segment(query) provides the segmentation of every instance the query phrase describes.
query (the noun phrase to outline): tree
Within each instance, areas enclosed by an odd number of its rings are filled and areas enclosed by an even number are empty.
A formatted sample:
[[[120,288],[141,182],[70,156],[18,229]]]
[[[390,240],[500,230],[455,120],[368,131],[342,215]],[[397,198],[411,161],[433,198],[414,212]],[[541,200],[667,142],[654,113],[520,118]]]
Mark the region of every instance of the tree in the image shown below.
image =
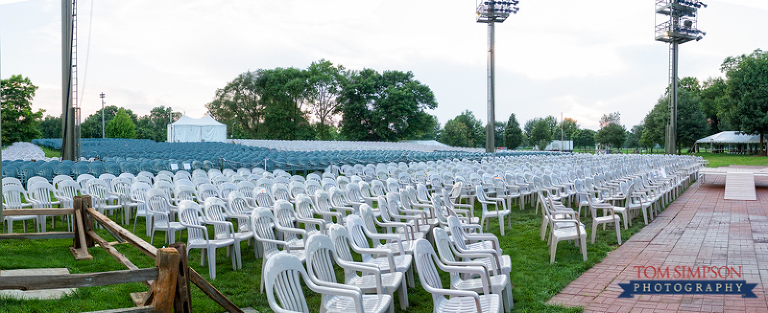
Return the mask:
[[[640,143],[643,146],[649,149],[653,153],[653,148],[656,144],[663,145],[665,144],[665,128],[669,118],[668,103],[668,97],[662,97],[657,100],[657,103],[652,110],[648,113],[644,119],[644,123],[643,132],[641,136]]]
[[[48,115],[44,118],[40,124],[41,138],[61,138],[62,134],[62,124],[61,117],[57,117]]]
[[[260,134],[264,117],[264,107],[261,101],[261,92],[257,84],[258,73],[253,71],[249,71],[239,75],[232,81],[222,88],[217,90],[213,101],[207,104],[206,107],[212,116],[224,123],[230,125],[236,123],[240,131],[248,138],[264,138]]]
[[[612,123],[616,124],[620,124],[620,114],[617,110],[617,112],[610,113],[606,115],[605,113],[601,118],[599,122],[600,127],[602,128],[607,126]]]
[[[538,146],[539,150],[544,150],[547,144],[551,142],[553,135],[550,128],[550,124],[547,119],[540,119],[535,123],[531,132],[531,143]]]
[[[761,154],[765,153],[763,146],[764,136],[768,131],[768,52],[764,52],[758,49],[749,55],[743,55],[736,57],[728,57],[721,66],[721,71],[726,72],[727,82],[727,94],[734,124],[738,125],[740,131],[749,134],[760,134],[760,140],[759,149]]]
[[[506,125],[507,124],[502,121],[495,121],[494,126],[494,132],[495,130],[494,137],[494,142],[495,146],[500,147],[505,146],[504,143],[504,132]]]
[[[721,131],[730,129],[729,124],[725,119],[725,107],[727,99],[727,84],[724,79],[718,77],[716,78],[710,78],[704,81],[702,90],[701,91],[701,108],[704,115],[707,120],[708,128],[707,135],[715,134]]]
[[[445,143],[452,146],[465,147],[480,147],[485,141],[485,137],[484,128],[481,121],[475,117],[471,111],[466,110],[453,119],[448,121],[445,126],[441,135],[441,142]]]
[[[344,76],[344,67],[340,65],[335,66],[329,61],[323,59],[313,63],[307,68],[308,75],[309,87],[307,100],[312,114],[320,121],[315,125],[319,140],[328,140],[333,136],[330,132],[333,123],[332,119],[340,110],[340,105],[337,100],[339,95],[341,94]]]
[[[32,100],[38,87],[32,84],[31,79],[17,75],[13,75],[8,79],[0,80],[0,104],[2,111],[2,144],[9,144],[15,142],[29,141],[36,138],[40,138],[41,134],[39,126],[44,110],[41,109],[36,112],[32,110]]]
[[[689,147],[690,152],[694,147],[695,141],[703,137],[706,132],[706,120],[700,106],[700,97],[694,92],[687,89],[680,89],[678,95],[677,140],[678,145],[677,149],[679,155],[681,147]]]
[[[125,109],[120,108],[117,113],[115,117],[106,125],[106,133],[107,137],[112,138],[127,138],[131,139],[136,138],[136,127],[131,119]]]
[[[627,134],[627,138],[625,144],[626,147],[631,148],[639,148],[640,146],[640,140],[642,136],[644,127],[643,124],[639,124],[632,127],[632,128]]]
[[[589,129],[583,129],[578,132],[578,134],[574,140],[574,145],[579,147],[588,148],[595,148],[595,139],[596,131]]]
[[[310,87],[307,78],[307,72],[294,68],[277,68],[270,70],[257,70],[258,76],[256,80],[257,87],[261,92],[261,101],[263,105],[264,118],[262,132],[266,138],[284,140],[308,140],[315,139],[316,135],[313,128],[308,121],[306,112],[302,110],[301,105],[309,94]]]
[[[510,150],[514,150],[522,144],[524,135],[522,131],[514,113],[513,112],[510,116],[505,128],[504,135],[504,142],[506,147]]]
[[[390,71],[385,71],[381,74],[372,69],[364,69],[360,71],[349,72],[347,79],[348,83],[344,85],[340,99],[343,104],[342,109],[342,134],[349,140],[382,141],[395,141],[418,138],[433,130],[435,120],[423,110],[430,109],[435,109],[437,105],[434,95],[429,87],[415,80],[412,72]]]
[[[102,110],[98,110],[93,114],[89,115],[81,124],[81,138],[102,138]],[[108,124],[116,115],[119,109],[117,106],[106,106],[104,109],[105,124]],[[124,109],[134,124],[138,124],[138,117],[129,109]]]
[[[608,145],[614,148],[620,148],[625,141],[627,136],[625,126],[614,123],[611,123],[606,126],[600,129],[597,133],[595,137],[595,141],[601,144]]]
[[[468,126],[457,119],[452,119],[447,121],[443,130],[441,134],[441,142],[451,146],[458,147],[473,147],[470,139]]]
[[[434,122],[434,125],[431,130],[425,133],[419,138],[417,139],[422,140],[439,140],[441,133],[442,129],[437,116],[433,115],[432,114],[432,118]]]

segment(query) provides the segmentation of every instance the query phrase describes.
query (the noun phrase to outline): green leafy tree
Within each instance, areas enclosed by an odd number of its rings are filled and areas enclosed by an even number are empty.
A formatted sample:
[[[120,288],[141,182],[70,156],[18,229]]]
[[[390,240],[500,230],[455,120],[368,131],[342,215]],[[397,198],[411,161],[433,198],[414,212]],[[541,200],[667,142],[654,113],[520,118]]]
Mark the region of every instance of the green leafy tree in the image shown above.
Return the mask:
[[[0,105],[2,109],[2,144],[9,144],[16,142],[29,141],[33,139],[40,138],[41,134],[39,127],[43,114],[44,110],[33,111],[32,106],[32,100],[38,87],[32,84],[31,79],[17,75],[13,75],[8,79],[0,80]]]
[[[117,113],[115,117],[106,125],[106,133],[107,137],[112,138],[127,138],[131,139],[136,138],[136,126],[129,116],[125,109],[120,108]]]
[[[665,144],[665,128],[669,117],[668,106],[668,97],[661,97],[657,102],[653,109],[647,114],[643,121],[644,125],[640,141],[641,145],[649,149],[652,154],[653,149],[656,144],[663,145]]]
[[[441,135],[442,129],[437,116],[433,115],[432,116],[434,123],[434,125],[431,130],[425,133],[419,138],[417,139],[422,140],[435,140],[439,141],[439,139]]]
[[[728,121],[725,121],[727,96],[727,82],[722,78],[718,77],[707,79],[703,84],[703,88],[701,91],[701,108],[704,115],[707,120],[708,128],[707,135],[718,133],[718,132],[730,129]]]
[[[679,154],[682,147],[689,147],[690,152],[694,147],[695,141],[705,136],[707,127],[704,115],[700,105],[700,98],[694,91],[690,91],[686,89],[680,89],[678,95],[677,141],[678,145],[677,149]]]
[[[342,89],[342,133],[348,140],[381,141],[395,141],[418,138],[433,129],[435,120],[423,110],[430,109],[435,109],[437,105],[434,95],[429,87],[415,80],[412,72],[390,71],[385,71],[381,74],[372,69],[365,69],[348,73],[347,82]]]
[[[334,124],[333,117],[339,113],[341,107],[338,101],[338,97],[341,93],[345,78],[344,73],[345,68],[341,65],[334,66],[330,61],[324,59],[312,63],[307,69],[309,88],[307,92],[307,101],[311,112],[319,121],[315,126],[318,138],[322,140],[328,140],[334,136],[331,131]]]
[[[265,137],[270,139],[291,140],[314,140],[316,135],[308,120],[308,115],[300,106],[308,96],[310,87],[307,78],[307,72],[294,68],[277,68],[270,70],[258,70],[257,86],[262,91],[260,100],[264,106],[264,119],[262,131]]]
[[[504,142],[506,147],[510,150],[514,150],[523,144],[524,135],[522,131],[514,113],[512,113],[509,118],[504,131]]]
[[[625,141],[627,136],[625,126],[613,123],[611,123],[606,126],[600,129],[597,133],[595,137],[595,142],[602,144],[607,145],[614,148],[620,148]]]
[[[644,126],[642,125],[644,124],[640,124],[632,127],[632,128],[627,134],[627,138],[625,144],[626,147],[631,148],[639,148],[640,146],[640,140],[642,136]]]
[[[57,117],[48,115],[44,118],[40,124],[41,138],[61,138],[62,134],[62,124],[61,117]]]
[[[89,115],[81,124],[81,138],[102,138],[102,110],[98,110],[93,114]],[[108,124],[116,115],[119,109],[117,106],[106,106],[104,109],[105,124]],[[138,124],[138,119],[135,113],[134,113],[129,109],[124,109],[134,124]]]
[[[759,134],[760,138],[759,151],[764,154],[763,146],[764,136],[768,131],[768,53],[757,49],[752,54],[726,58],[721,67],[721,71],[726,72],[727,82],[727,93],[733,123],[738,125],[740,131],[749,134]]]
[[[474,143],[470,140],[469,131],[468,127],[462,122],[457,119],[452,119],[447,121],[443,130],[441,134],[441,142],[451,146],[458,147],[474,147]]]
[[[257,83],[259,73],[255,71],[249,71],[239,75],[232,81],[228,83],[222,88],[217,90],[213,101],[207,104],[206,107],[212,116],[219,121],[228,125],[237,125],[238,130],[247,138],[266,138],[261,135],[264,118],[264,106],[261,101],[262,93]]]
[[[549,121],[546,119],[540,119],[535,123],[531,132],[531,143],[532,143],[538,146],[539,150],[544,150],[548,144],[552,141],[553,134],[551,130]]]
[[[596,131],[589,129],[581,129],[578,133],[574,140],[574,145],[578,147],[586,148],[590,148],[590,149],[595,147],[595,139]]]
[[[607,126],[612,123],[615,124],[621,124],[620,121],[620,114],[617,110],[617,112],[610,113],[608,114],[604,114],[601,118],[599,122],[600,127],[602,128]]]
[[[506,125],[507,124],[501,121],[497,121],[494,123],[494,127],[495,135],[494,140],[495,146],[500,147],[505,146],[504,143],[504,132]]]

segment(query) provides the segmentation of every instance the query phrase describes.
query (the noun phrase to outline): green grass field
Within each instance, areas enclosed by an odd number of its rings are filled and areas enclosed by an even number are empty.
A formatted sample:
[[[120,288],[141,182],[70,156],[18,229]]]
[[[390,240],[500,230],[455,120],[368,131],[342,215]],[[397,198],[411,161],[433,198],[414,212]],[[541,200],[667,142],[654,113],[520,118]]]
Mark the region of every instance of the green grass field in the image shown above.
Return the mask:
[[[734,165],[761,166],[768,166],[768,157],[764,156],[750,155],[743,155],[719,153],[709,153],[703,152],[695,154],[696,156],[700,156],[709,161],[708,167],[718,167]]]
[[[500,240],[504,253],[511,256],[513,265],[511,279],[514,286],[515,312],[581,312],[581,308],[568,308],[546,305],[545,302],[617,247],[615,233],[612,229],[598,230],[597,240],[595,244],[588,243],[588,262],[583,262],[578,248],[566,242],[560,243],[555,264],[549,265],[549,251],[546,242],[541,240],[539,234],[541,218],[530,207],[522,211],[515,207],[511,215],[513,225]],[[98,247],[88,249],[95,259],[88,261],[75,261],[68,249],[72,240],[0,240],[0,270],[29,268],[66,267],[73,273],[84,273],[126,269]],[[69,312],[111,309],[134,306],[128,293],[146,291],[147,287],[139,283],[101,287],[82,288],[72,295],[60,300],[45,300],[23,301],[4,298],[0,300],[0,312]],[[270,312],[266,296],[258,292],[261,269],[261,259],[256,259],[251,246],[243,244],[242,249],[243,269],[233,271],[225,249],[219,249],[217,257],[217,278],[211,283],[240,307],[253,307],[261,312]],[[407,312],[427,313],[432,311],[432,298],[419,284],[417,278],[417,287],[408,289],[410,305]],[[222,312],[222,308],[208,298],[196,287],[192,287],[193,309],[197,312]],[[154,266],[154,261],[128,244],[121,244],[116,248],[141,268]],[[207,266],[200,266],[201,250],[192,250],[188,263],[204,277],[208,278]],[[642,221],[635,220],[634,226],[621,232],[624,241],[643,227]],[[306,290],[311,308],[319,308],[320,297]],[[149,241],[145,234],[144,221],[140,219],[136,234]],[[499,231],[497,220],[492,220],[490,230],[498,236]],[[162,247],[163,232],[158,232],[154,246]],[[97,229],[98,233],[108,241],[114,240],[102,229]],[[591,229],[590,218],[582,218],[587,228]],[[65,231],[60,221],[55,230]],[[14,227],[18,232],[22,225],[18,224]],[[53,229],[49,219],[48,228]],[[446,284],[448,275],[443,275]],[[132,224],[126,229],[133,230]],[[181,241],[186,240],[186,232]],[[397,304],[396,311],[401,312]]]

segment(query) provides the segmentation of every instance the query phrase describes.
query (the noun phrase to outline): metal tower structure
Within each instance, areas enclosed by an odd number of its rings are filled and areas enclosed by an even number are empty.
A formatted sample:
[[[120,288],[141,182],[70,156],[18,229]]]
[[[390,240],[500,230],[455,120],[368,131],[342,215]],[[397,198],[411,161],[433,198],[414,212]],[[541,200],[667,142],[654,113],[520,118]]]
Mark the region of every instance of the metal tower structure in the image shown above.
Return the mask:
[[[665,130],[665,152],[668,154],[676,154],[677,142],[677,100],[678,78],[678,45],[694,40],[701,40],[706,33],[697,29],[697,12],[699,8],[705,7],[707,5],[697,0],[655,0],[656,4],[656,17],[655,40],[665,42],[669,44],[669,98],[670,118]]]
[[[486,152],[491,153],[495,152],[495,76],[494,72],[495,62],[494,46],[495,33],[494,31],[495,23],[503,23],[511,14],[518,13],[517,0],[505,1],[483,0],[477,0],[476,4],[477,22],[488,24],[488,88],[488,117],[486,131]]]
[[[77,28],[77,0],[62,0],[62,100],[62,136],[63,140],[62,149],[62,159],[78,161],[80,157],[80,110],[77,100]]]

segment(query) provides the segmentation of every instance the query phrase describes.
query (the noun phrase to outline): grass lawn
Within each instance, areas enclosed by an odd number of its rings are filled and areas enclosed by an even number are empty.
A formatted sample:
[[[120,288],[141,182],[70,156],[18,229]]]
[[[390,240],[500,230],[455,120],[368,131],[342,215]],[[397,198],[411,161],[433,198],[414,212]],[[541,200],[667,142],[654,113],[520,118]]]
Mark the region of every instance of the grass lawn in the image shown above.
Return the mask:
[[[767,166],[768,166],[768,157],[764,156],[750,155],[744,155],[720,153],[713,153],[701,152],[694,155],[700,156],[709,161],[708,167],[717,167],[733,165]]]
[[[506,229],[506,236],[499,238],[503,251],[512,257],[511,279],[514,286],[515,312],[581,312],[581,308],[568,308],[546,305],[545,302],[617,247],[615,232],[609,228],[604,231],[599,228],[595,244],[588,243],[588,261],[583,263],[579,249],[566,241],[559,244],[555,264],[549,265],[549,250],[546,242],[540,239],[541,214],[535,214],[533,209],[520,210],[514,206],[511,216],[513,229]],[[58,240],[0,240],[0,270],[25,268],[66,267],[73,273],[82,273],[119,270],[125,269],[99,247],[88,249],[95,259],[88,261],[75,261],[68,249],[73,241],[62,239]],[[142,283],[100,287],[82,288],[70,296],[60,300],[24,301],[9,299],[0,299],[0,312],[66,312],[100,310],[134,306],[128,293],[148,290]],[[217,260],[217,278],[211,283],[239,307],[253,307],[261,312],[271,312],[265,295],[258,292],[261,269],[261,259],[257,260],[251,246],[242,244],[243,269],[233,271],[225,249],[219,249]],[[417,278],[417,287],[408,289],[410,305],[407,312],[432,312],[432,300],[430,295],[422,289]],[[193,308],[195,312],[223,312],[222,308],[208,298],[196,286],[192,288]],[[141,268],[155,266],[153,261],[128,244],[120,244],[115,247]],[[191,251],[189,264],[204,277],[208,277],[207,267],[200,266],[200,249]],[[626,240],[643,227],[642,220],[635,219],[634,226],[622,232],[622,239]],[[310,308],[319,308],[320,297],[305,289]],[[144,221],[140,219],[136,234],[149,241],[145,234]],[[498,236],[499,232],[497,220],[493,220],[489,229]],[[162,247],[163,232],[158,232],[154,246]],[[97,229],[98,233],[108,241],[114,240],[102,229]],[[591,229],[590,219],[583,216],[587,230]],[[60,221],[55,229],[63,231],[64,227]],[[400,312],[399,300],[395,299],[396,311]],[[187,240],[185,232],[181,241]],[[19,230],[21,225],[16,224],[15,229]],[[476,215],[482,214],[478,207]],[[443,275],[445,284],[448,276]],[[126,229],[133,230],[132,224]],[[337,273],[340,280],[343,274]]]
[[[50,158],[55,157],[61,157],[61,152],[60,150],[56,150],[46,147],[42,146],[38,146],[44,151],[46,157]]]

